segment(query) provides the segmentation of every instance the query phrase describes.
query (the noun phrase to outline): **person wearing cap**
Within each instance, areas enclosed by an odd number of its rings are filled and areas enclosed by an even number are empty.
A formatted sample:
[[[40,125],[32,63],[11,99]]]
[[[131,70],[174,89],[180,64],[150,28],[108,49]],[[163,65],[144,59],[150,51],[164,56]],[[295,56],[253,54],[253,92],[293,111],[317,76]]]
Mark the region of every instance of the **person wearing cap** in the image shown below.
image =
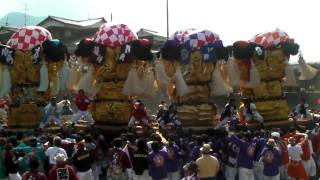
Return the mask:
[[[201,180],[215,180],[220,168],[220,165],[218,159],[210,154],[212,151],[210,144],[203,144],[203,145],[200,150],[202,155],[201,157],[196,160],[196,163],[198,167],[199,173],[198,173]]]
[[[60,110],[57,105],[56,98],[57,97],[52,97],[50,102],[44,109],[44,118],[40,125],[40,128],[43,128],[49,125],[50,122],[52,121],[56,122],[59,126],[61,128],[63,128],[63,124],[61,122],[60,114]]]
[[[281,155],[279,151],[275,146],[275,140],[271,138],[270,138],[267,143],[264,149],[262,150],[261,155],[260,161],[264,162],[263,163],[263,170],[264,180],[280,180],[279,168],[281,165]]]
[[[39,160],[35,159],[33,159],[33,158],[29,160],[29,165],[30,171],[25,172],[22,176],[22,180],[47,180],[47,179],[46,175],[38,170],[39,166]]]
[[[272,137],[275,141],[275,146],[281,154],[281,166],[279,168],[280,179],[283,180],[287,180],[288,178],[288,170],[287,166],[289,162],[288,145],[286,138],[285,140],[281,139],[280,134],[279,132],[272,132],[271,135],[271,139]]]
[[[85,147],[85,145],[83,141],[80,141],[77,145],[77,150],[73,156],[72,159],[73,164],[77,171],[77,176],[78,176],[80,180],[93,180],[93,173],[91,167],[93,162],[93,158],[90,154],[90,153]]]
[[[76,174],[75,171],[72,166],[68,165],[66,161],[67,161],[67,157],[65,154],[61,153],[57,153],[54,157],[54,162],[55,160],[56,164],[50,171],[48,179],[51,180],[79,180],[79,179]]]
[[[94,120],[91,114],[88,110],[89,106],[91,101],[90,100],[85,94],[84,90],[82,89],[81,88],[78,92],[78,93],[75,98],[75,103],[78,109],[78,112],[74,114],[73,121],[73,123],[77,123],[81,118],[85,118],[83,119],[87,121],[92,125],[94,125]]]
[[[225,105],[225,109],[221,115],[220,122],[213,128],[215,129],[219,129],[224,126],[227,125],[228,121],[232,122],[234,118],[235,120],[237,113],[237,109],[235,104],[235,100],[234,98],[230,98],[229,102]]]
[[[48,148],[45,153],[46,153],[46,154],[49,158],[49,164],[51,167],[55,165],[56,165],[55,156],[57,153],[64,154],[66,158],[67,156],[68,158],[66,151],[62,148],[61,147],[61,138],[57,136],[58,137],[54,137],[53,142],[53,146]]]
[[[301,146],[299,145],[294,137],[290,137],[288,141],[289,141],[288,149],[289,157],[288,172],[288,176],[291,178],[297,178],[305,180],[309,179],[308,178],[306,173],[302,162],[302,158],[303,152]]]
[[[305,98],[301,99],[300,103],[296,106],[294,113],[295,118],[298,120],[311,120],[312,118],[311,114],[310,113],[308,107],[309,109],[309,105],[307,104],[305,99],[303,99]]]
[[[183,166],[183,168],[185,172],[185,177],[181,179],[184,180],[200,180],[200,177],[196,174],[198,174],[198,168],[197,164],[193,161],[190,162]]]

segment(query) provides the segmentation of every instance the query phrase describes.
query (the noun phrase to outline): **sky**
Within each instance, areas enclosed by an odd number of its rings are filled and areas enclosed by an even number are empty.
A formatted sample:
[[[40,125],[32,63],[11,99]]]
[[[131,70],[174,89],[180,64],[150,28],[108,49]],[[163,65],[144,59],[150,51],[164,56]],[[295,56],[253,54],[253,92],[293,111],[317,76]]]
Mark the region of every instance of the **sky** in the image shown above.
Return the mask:
[[[178,30],[188,28],[195,28],[199,30],[209,30],[218,34],[225,45],[229,45],[238,40],[249,40],[255,35],[262,32],[271,31],[277,28],[283,30],[300,45],[300,49],[304,57],[307,62],[316,61],[320,61],[320,37],[318,34],[320,31],[320,1],[318,0],[169,0],[169,35]],[[162,35],[166,35],[166,0],[0,0],[0,18],[10,12],[24,12],[24,3],[27,3],[27,14],[35,16],[46,16],[50,15],[80,20],[90,18],[105,17],[108,22],[112,12],[113,23],[122,23],[126,24],[134,31],[144,28],[160,32]],[[297,62],[297,57],[291,57],[291,62]]]

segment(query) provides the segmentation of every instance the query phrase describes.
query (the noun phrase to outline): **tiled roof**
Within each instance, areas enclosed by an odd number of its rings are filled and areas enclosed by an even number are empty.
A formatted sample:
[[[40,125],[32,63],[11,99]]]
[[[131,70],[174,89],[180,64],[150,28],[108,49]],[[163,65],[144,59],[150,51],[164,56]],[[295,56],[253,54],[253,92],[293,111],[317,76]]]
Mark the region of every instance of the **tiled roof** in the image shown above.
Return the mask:
[[[38,24],[38,26],[42,26],[43,25],[49,20],[57,21],[58,22],[62,23],[66,25],[69,25],[81,27],[85,27],[96,26],[106,22],[106,20],[102,17],[103,18],[99,18],[84,20],[75,20],[64,18],[53,16],[48,16],[47,18]]]
[[[18,30],[20,28],[8,26],[2,26],[1,25],[0,30],[5,30],[14,32]]]

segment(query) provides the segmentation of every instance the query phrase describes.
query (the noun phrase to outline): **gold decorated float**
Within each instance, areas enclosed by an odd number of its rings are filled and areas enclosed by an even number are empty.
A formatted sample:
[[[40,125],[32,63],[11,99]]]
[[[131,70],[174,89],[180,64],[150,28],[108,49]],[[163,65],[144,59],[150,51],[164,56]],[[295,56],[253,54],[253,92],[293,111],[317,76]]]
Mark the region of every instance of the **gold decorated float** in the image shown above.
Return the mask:
[[[265,124],[274,125],[288,124],[288,115],[290,110],[286,98],[284,97],[283,82],[284,78],[287,76],[285,71],[290,55],[297,55],[299,47],[292,39],[291,40],[285,32],[278,30],[275,31],[261,34],[259,34],[249,41],[238,41],[233,44],[233,53],[240,70],[240,92],[242,97],[250,99],[256,104],[257,110],[264,118]],[[255,123],[254,121],[249,123]]]
[[[56,95],[59,90],[59,77],[58,73],[63,65],[67,52],[66,48],[59,40],[52,40],[50,32],[41,27],[34,26],[32,27],[24,27],[20,29],[12,35],[8,42],[8,46],[2,46],[0,51],[9,52],[3,62],[5,70],[2,75],[5,79],[1,85],[2,88],[0,97],[1,96],[9,94],[11,98],[8,120],[9,127],[29,127],[38,125],[42,117],[41,107],[46,104],[51,95]]]
[[[187,30],[174,33],[171,39],[167,41],[161,50],[162,60],[156,64],[156,68],[158,71],[157,76],[161,77],[163,84],[167,85],[167,92],[173,102],[177,104],[178,119],[181,121],[183,126],[209,126],[213,125],[214,119],[217,109],[213,102],[212,82],[214,69],[218,61],[224,59],[223,54],[224,47],[223,47],[218,35],[206,30],[202,31]],[[164,68],[165,75],[161,74],[161,69]],[[167,78],[169,82],[165,84]],[[203,39],[198,37],[206,37]]]
[[[76,55],[82,58],[78,59],[80,66],[88,66],[86,72],[81,72],[81,78],[89,73],[92,73],[91,81],[86,82],[87,86],[74,86],[78,89],[84,89],[86,93],[96,100],[90,105],[90,110],[97,124],[104,125],[126,125],[131,117],[132,106],[131,101],[133,96],[143,97],[148,95],[147,87],[144,82],[148,82],[148,74],[153,73],[150,62],[148,62],[152,59],[151,48],[151,44],[142,40],[135,40],[136,38],[134,34],[127,26],[122,24],[111,26],[103,24],[98,31],[93,39],[85,39],[80,42],[76,51]],[[123,34],[113,34],[112,38],[108,31],[116,29],[118,30],[112,32],[127,32]],[[95,92],[91,90],[95,88]]]

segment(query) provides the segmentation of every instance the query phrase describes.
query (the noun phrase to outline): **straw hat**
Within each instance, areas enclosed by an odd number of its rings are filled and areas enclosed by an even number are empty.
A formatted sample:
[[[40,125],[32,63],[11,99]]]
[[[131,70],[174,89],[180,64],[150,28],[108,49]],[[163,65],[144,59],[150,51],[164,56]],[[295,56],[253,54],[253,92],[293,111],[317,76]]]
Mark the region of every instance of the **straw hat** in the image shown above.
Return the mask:
[[[201,152],[206,153],[210,153],[212,150],[210,144],[203,144],[203,145],[200,149]]]
[[[271,135],[273,137],[280,138],[280,133],[276,132],[272,132]]]

